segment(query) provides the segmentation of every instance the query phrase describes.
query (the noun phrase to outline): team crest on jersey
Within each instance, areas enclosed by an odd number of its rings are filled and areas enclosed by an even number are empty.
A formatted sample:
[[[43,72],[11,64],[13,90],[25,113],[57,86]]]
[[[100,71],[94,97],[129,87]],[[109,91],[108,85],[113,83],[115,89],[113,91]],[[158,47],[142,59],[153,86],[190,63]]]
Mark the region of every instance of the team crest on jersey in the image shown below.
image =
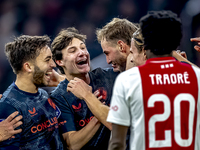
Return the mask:
[[[107,98],[107,91],[103,88],[105,87],[101,87],[97,89],[99,92],[100,93],[99,96],[102,96],[102,100],[106,100]]]
[[[58,119],[61,113],[60,109],[59,109],[53,101],[49,98],[48,99],[49,104],[53,107],[56,112],[56,115],[57,119]]]
[[[6,119],[0,119],[0,122],[4,121]]]

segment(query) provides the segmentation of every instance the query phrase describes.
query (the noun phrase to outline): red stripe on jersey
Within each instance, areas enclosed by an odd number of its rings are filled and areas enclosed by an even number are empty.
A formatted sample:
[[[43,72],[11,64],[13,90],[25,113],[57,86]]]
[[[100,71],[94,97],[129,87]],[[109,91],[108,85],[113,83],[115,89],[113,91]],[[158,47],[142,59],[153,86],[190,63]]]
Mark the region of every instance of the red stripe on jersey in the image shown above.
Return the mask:
[[[198,91],[197,78],[195,73],[192,67],[188,64],[178,62],[174,58],[170,57],[165,57],[161,58],[157,58],[149,59],[145,65],[139,67],[142,82],[143,94],[144,111],[145,123],[145,142],[146,149],[151,150],[166,150],[170,149],[177,150],[194,150],[195,132],[196,128],[197,114],[197,105]]]

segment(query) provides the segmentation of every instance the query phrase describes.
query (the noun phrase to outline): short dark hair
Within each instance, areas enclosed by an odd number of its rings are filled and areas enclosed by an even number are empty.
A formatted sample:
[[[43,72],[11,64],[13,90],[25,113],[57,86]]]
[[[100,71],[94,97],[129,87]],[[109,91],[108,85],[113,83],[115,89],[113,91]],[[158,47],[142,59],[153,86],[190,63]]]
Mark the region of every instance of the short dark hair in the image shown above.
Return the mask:
[[[13,68],[13,72],[16,74],[18,74],[21,70],[24,62],[31,60],[35,60],[38,55],[40,54],[40,50],[47,45],[48,46],[50,46],[50,38],[47,36],[46,35],[42,36],[37,36],[21,35],[23,36],[16,37],[13,42],[10,42],[5,45],[5,53],[12,68]]]
[[[54,61],[57,60],[61,60],[62,58],[62,50],[65,48],[72,42],[73,38],[76,38],[84,42],[85,44],[86,36],[87,35],[80,34],[77,29],[73,27],[70,27],[66,29],[62,29],[58,34],[53,41],[51,45],[52,52]],[[64,72],[63,68],[57,65],[58,69],[64,74]]]
[[[172,50],[175,50],[180,44],[180,43],[182,36],[181,21],[177,16],[177,14],[176,14],[171,11],[166,11],[162,10],[164,11],[149,11],[147,15],[143,16],[140,20],[140,25],[142,30],[142,34],[144,39],[144,49],[146,50],[150,49],[155,55],[159,55],[168,54],[172,52]]]

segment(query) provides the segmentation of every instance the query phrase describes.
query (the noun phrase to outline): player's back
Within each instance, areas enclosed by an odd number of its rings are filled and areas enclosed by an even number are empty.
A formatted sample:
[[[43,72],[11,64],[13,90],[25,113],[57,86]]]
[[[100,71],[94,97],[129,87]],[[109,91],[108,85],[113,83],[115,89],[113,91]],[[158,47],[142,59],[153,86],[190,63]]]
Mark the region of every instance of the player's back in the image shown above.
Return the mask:
[[[162,58],[157,58],[149,59],[144,66],[139,67],[139,74],[140,72],[142,86],[141,87],[143,98],[143,109],[144,115],[143,119],[144,123],[144,127],[143,138],[145,147],[141,148],[151,150],[156,149],[169,150],[167,149],[180,150],[194,150],[200,149],[199,144],[200,137],[199,124],[199,94],[200,70],[187,64],[178,62],[174,58],[170,57],[166,57]],[[137,131],[135,128],[135,135],[137,135]]]

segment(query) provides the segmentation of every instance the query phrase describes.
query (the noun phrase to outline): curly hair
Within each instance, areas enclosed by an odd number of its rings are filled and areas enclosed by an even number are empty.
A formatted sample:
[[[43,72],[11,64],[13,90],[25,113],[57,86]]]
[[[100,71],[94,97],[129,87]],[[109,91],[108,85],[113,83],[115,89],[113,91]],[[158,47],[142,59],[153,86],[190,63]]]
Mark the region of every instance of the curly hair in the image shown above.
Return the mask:
[[[51,45],[51,48],[53,56],[54,61],[57,60],[61,60],[62,58],[62,50],[65,48],[72,42],[73,38],[76,38],[84,42],[85,44],[86,36],[87,35],[80,34],[77,29],[73,27],[70,27],[66,29],[62,29],[58,34],[53,41]],[[64,72],[63,68],[57,65],[58,69],[64,74]]]
[[[47,45],[48,46],[50,46],[50,38],[47,36],[46,35],[42,36],[37,36],[21,35],[23,36],[16,37],[13,42],[10,42],[5,45],[5,53],[10,64],[12,68],[14,73],[17,74],[21,71],[22,67],[24,62],[31,60],[35,60],[37,56],[39,56],[41,49]]]
[[[172,50],[175,50],[179,45],[182,37],[181,20],[176,16],[178,15],[170,11],[166,11],[162,10],[164,11],[152,11],[148,12],[148,14],[144,16],[140,19],[140,25],[142,30],[142,34],[144,39],[144,49],[146,50],[150,49],[155,55],[159,55],[168,54],[172,52]]]
[[[119,40],[123,40],[126,44],[130,46],[131,44],[131,39],[133,34],[138,28],[138,24],[135,24],[127,20],[128,19],[113,18],[111,22],[107,23],[102,29],[97,29],[96,32],[98,42],[101,43],[101,41],[105,39],[107,41],[115,42],[115,41]]]

